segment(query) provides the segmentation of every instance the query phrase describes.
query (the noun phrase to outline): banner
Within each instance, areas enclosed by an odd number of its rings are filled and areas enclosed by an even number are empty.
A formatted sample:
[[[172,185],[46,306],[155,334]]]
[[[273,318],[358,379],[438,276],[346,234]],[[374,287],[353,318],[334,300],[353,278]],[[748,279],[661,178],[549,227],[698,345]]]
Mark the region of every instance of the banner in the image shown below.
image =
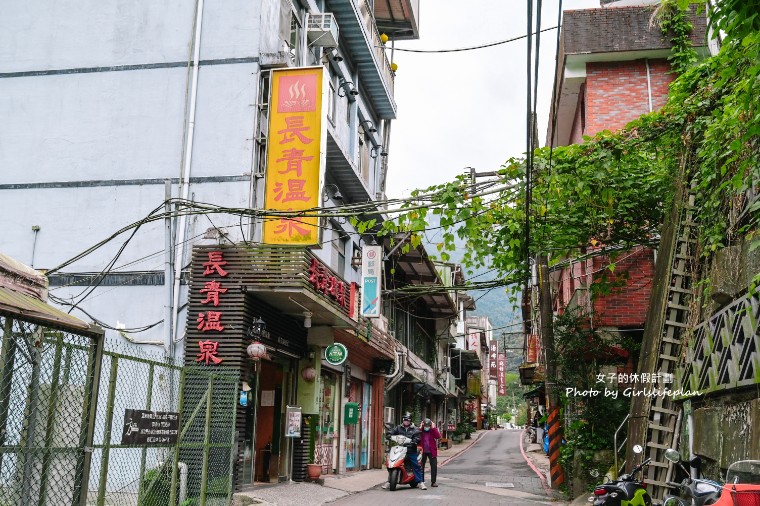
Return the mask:
[[[497,365],[498,349],[498,344],[496,340],[491,340],[489,344],[489,379],[496,379],[497,377],[498,363]]]
[[[502,354],[499,354],[498,359],[498,395],[503,396],[507,394],[506,389],[506,356]]]
[[[467,350],[476,350],[476,351],[480,349],[480,332],[470,332],[468,336],[467,345]]]
[[[323,67],[279,69],[272,71],[271,86],[266,178],[264,206],[267,210],[284,211],[304,211],[322,206],[321,187],[326,151],[326,130],[324,126],[323,95],[326,89]],[[298,217],[280,218],[268,217],[263,224],[263,243],[268,244],[295,245],[303,246],[319,244],[321,236],[318,217]]]
[[[361,315],[370,318],[375,318],[380,316],[381,301],[381,280],[383,257],[383,250],[382,246],[364,246],[362,249],[362,272],[361,295]]]

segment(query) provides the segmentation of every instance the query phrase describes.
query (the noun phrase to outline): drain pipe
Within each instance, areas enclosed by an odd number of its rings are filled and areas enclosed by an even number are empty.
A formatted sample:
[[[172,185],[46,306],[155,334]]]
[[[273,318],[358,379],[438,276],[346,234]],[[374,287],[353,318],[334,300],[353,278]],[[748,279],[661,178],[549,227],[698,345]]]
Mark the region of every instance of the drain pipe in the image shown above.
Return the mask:
[[[186,499],[187,493],[188,467],[186,463],[182,462],[178,462],[179,474],[179,485],[178,504],[183,504]]]
[[[645,61],[646,68],[647,84],[648,100],[649,112],[653,112],[653,107],[652,92],[651,81],[649,61],[648,57]]]
[[[179,182],[179,193],[181,198],[187,202],[189,195],[190,177],[197,97],[201,33],[203,14],[204,0],[197,0],[196,9],[196,15],[194,29],[192,75],[190,88],[189,111],[188,115],[183,168]],[[179,216],[179,223],[176,229],[177,234],[176,239],[177,249],[174,262],[174,281],[172,311],[172,326],[175,342],[177,338],[180,284],[182,273],[184,266],[186,215]]]

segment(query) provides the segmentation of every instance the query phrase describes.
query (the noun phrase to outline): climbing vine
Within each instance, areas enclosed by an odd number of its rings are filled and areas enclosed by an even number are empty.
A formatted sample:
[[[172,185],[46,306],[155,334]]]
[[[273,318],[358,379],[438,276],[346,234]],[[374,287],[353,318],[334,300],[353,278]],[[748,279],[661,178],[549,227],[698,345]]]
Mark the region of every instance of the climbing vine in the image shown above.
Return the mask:
[[[693,185],[696,196],[696,221],[705,256],[730,244],[737,236],[750,236],[758,227],[760,199],[750,205],[746,200],[760,181],[760,112],[756,99],[760,91],[760,0],[722,0],[710,14],[712,27],[726,32],[719,54],[698,62],[688,40],[689,22],[683,11],[689,2],[670,0],[663,11],[661,26],[674,43],[673,68],[680,73],[671,85],[668,103],[660,110],[640,117],[618,132],[603,131],[579,145],[537,149],[534,154],[530,216],[530,233],[526,235],[525,159],[509,158],[499,171],[499,180],[476,184],[463,175],[453,181],[416,192],[397,220],[383,222],[381,233],[410,232],[412,246],[420,243],[430,221],[437,221],[442,229],[437,247],[442,260],[462,241],[466,244],[465,266],[476,267],[487,265],[497,270],[504,284],[515,283],[515,293],[529,274],[525,261],[527,254],[548,253],[554,260],[594,253],[607,255],[613,250],[624,251],[636,245],[656,245],[677,187]],[[755,234],[752,247],[760,247],[760,239]]]

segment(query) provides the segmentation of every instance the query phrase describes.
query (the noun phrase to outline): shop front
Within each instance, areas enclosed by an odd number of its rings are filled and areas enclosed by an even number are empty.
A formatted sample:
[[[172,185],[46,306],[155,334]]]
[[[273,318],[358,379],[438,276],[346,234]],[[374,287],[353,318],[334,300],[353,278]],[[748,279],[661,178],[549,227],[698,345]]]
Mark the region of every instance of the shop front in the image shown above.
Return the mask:
[[[273,482],[304,478],[306,462],[316,459],[323,463],[323,472],[334,472],[343,458],[340,454],[341,415],[344,375],[342,366],[333,370],[321,368],[325,348],[334,342],[335,329],[353,331],[357,321],[351,316],[352,304],[358,302],[355,287],[339,278],[306,249],[237,245],[221,246],[198,246],[194,248],[191,274],[186,355],[186,365],[234,369],[240,373],[240,392],[237,409],[238,451],[236,458],[235,483],[238,488],[260,482]],[[196,392],[185,394],[190,399]]]

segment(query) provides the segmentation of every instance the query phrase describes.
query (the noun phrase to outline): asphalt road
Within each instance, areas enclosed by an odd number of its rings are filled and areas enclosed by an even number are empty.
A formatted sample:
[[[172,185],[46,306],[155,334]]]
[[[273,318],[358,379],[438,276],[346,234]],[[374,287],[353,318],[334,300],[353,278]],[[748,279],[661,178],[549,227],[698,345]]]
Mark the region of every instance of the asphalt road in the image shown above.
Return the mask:
[[[403,486],[393,492],[376,488],[340,499],[330,504],[358,506],[382,506],[423,505],[427,504],[461,506],[474,504],[483,505],[527,506],[538,504],[558,504],[547,497],[541,481],[522,457],[519,446],[520,430],[501,430],[487,432],[469,449],[440,467],[438,471],[438,488],[429,487],[429,468],[426,473],[427,491]]]

